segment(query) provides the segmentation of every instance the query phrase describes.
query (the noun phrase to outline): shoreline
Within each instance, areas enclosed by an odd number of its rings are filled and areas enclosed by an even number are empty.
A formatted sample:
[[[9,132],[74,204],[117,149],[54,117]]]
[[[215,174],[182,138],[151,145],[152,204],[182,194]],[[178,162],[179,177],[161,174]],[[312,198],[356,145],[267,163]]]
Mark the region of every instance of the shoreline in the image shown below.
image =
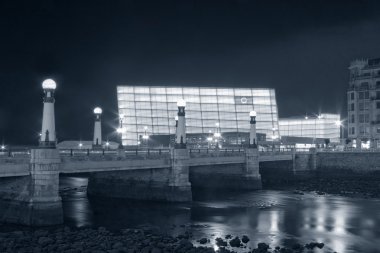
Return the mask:
[[[291,247],[283,247],[280,245],[270,245],[263,242],[258,244],[257,247],[250,249],[246,244],[251,240],[246,236],[237,236],[227,235],[223,238],[201,238],[197,239],[193,238],[191,232],[187,231],[174,237],[157,231],[155,227],[149,227],[133,229],[123,229],[117,232],[112,232],[103,227],[95,228],[78,228],[74,229],[66,226],[51,228],[31,228],[23,230],[18,230],[6,232],[0,232],[0,252],[31,252],[35,253],[42,252],[89,252],[102,253],[108,252],[113,253],[124,252],[131,253],[135,252],[152,253],[167,253],[171,252],[186,253],[211,253],[218,252],[222,253],[243,252],[266,253],[266,252],[291,253],[301,252],[318,248],[320,249],[324,248],[324,244],[320,242],[311,242],[304,245],[296,243]]]
[[[376,177],[371,178],[363,177],[330,178],[324,177],[318,177],[310,179],[289,182],[285,183],[274,182],[268,182],[263,185],[263,190],[283,190],[292,191],[295,193],[302,194],[302,192],[314,192],[319,195],[323,195],[328,194],[340,196],[345,197],[355,198],[376,199],[380,199],[380,178]]]

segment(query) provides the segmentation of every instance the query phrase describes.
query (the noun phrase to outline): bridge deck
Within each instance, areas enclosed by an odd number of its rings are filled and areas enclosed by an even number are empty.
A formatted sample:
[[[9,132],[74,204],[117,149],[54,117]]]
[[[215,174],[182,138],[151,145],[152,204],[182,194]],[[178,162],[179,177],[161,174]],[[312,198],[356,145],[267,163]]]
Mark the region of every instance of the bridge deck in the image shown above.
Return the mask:
[[[124,158],[119,157],[115,151],[93,150],[95,151],[83,150],[61,150],[60,153],[62,162],[60,167],[61,173],[79,173],[124,170],[146,169],[163,168],[167,168],[171,166],[170,149],[153,149],[151,150],[126,150]],[[236,164],[245,162],[245,153],[244,149],[229,149],[219,150],[197,149],[189,149],[190,157],[189,166],[195,166],[223,164]],[[10,157],[6,153],[0,156],[0,177],[24,176],[29,174],[29,161],[30,159],[28,150],[23,153],[19,152]],[[292,156],[290,152],[259,152],[259,162],[274,161],[292,160]]]

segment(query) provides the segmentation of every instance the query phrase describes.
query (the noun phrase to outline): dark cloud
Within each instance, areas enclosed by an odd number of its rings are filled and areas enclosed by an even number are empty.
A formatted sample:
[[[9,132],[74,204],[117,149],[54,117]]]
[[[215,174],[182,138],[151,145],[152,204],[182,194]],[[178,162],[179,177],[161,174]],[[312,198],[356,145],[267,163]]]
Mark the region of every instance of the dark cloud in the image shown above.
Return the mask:
[[[354,58],[380,57],[380,3],[376,1],[351,0],[286,1],[221,0],[153,1],[49,1],[40,1],[0,1],[0,86],[0,136],[13,143],[33,143],[40,126],[42,107],[40,84],[45,77],[53,77],[58,81],[57,100],[57,129],[60,139],[90,139],[92,130],[92,108],[96,105],[103,106],[105,119],[109,122],[104,132],[111,132],[116,110],[116,85],[126,83],[134,84],[139,83],[185,85],[204,85],[270,87],[276,88],[280,117],[320,111],[345,113],[345,92],[348,80],[347,65]]]

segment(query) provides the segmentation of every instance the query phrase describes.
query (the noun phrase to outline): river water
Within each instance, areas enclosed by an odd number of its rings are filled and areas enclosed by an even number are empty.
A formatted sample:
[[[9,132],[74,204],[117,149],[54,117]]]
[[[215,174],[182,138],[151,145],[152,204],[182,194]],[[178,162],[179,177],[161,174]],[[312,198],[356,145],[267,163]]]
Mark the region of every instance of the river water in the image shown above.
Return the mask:
[[[313,241],[322,242],[326,245],[323,249],[314,252],[331,252],[335,251],[339,253],[362,252],[380,252],[380,199],[372,199],[351,198],[331,195],[319,195],[312,193],[296,194],[291,191],[277,191],[267,190],[244,193],[228,193],[210,194],[198,193],[194,195],[195,201],[190,204],[180,204],[146,203],[116,199],[88,199],[86,193],[87,178],[73,177],[62,177],[60,188],[63,199],[64,214],[65,224],[74,227],[103,226],[111,230],[149,225],[159,228],[167,233],[175,235],[181,233],[185,230],[191,230],[194,239],[206,237],[211,241],[206,245],[217,249],[215,242],[215,237],[223,237],[228,234],[235,236],[247,235],[251,240],[248,245],[253,248],[260,242],[266,242],[273,248],[277,246],[290,246],[297,242],[303,244]]]

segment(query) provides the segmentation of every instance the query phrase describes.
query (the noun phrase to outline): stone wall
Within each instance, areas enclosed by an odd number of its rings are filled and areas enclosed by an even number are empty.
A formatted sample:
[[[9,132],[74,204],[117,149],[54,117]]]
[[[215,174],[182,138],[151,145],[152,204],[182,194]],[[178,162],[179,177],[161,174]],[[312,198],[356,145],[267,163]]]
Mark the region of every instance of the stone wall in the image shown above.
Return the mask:
[[[29,166],[30,158],[26,157],[18,158],[13,158],[3,157],[1,158],[0,159],[0,178],[3,177],[24,176],[29,175]]]
[[[301,180],[315,176],[316,171],[315,158],[315,153],[293,153],[294,159],[292,160],[274,161],[260,162],[260,172],[262,179],[264,185],[269,185],[285,183],[296,180]]]
[[[357,174],[380,174],[380,152],[318,152],[317,155],[317,168],[320,173],[329,174],[331,175],[336,174],[342,175]]]

